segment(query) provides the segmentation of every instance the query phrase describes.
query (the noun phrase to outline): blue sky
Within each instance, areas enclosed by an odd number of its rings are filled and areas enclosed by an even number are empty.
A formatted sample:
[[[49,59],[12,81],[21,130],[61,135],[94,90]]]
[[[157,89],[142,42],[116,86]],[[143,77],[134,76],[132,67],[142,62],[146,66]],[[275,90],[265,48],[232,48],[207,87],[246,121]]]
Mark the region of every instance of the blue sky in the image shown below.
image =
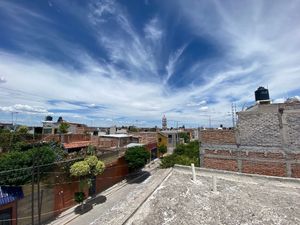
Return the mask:
[[[57,1],[53,0],[11,1],[0,1],[0,121],[11,121],[11,112],[18,112],[14,118],[18,123],[37,124],[49,113],[55,117],[62,116],[68,120],[101,126],[115,125],[128,125],[149,126],[160,125],[163,113],[169,120],[169,126],[181,125],[192,126],[208,126],[209,115],[214,126],[221,124],[230,125],[231,102],[236,102],[238,110],[253,103],[253,93],[259,85],[269,87],[271,98],[276,102],[282,102],[285,98],[300,95],[300,25],[300,1],[292,0],[287,5],[285,1],[251,0],[247,1],[189,0],[126,0]]]

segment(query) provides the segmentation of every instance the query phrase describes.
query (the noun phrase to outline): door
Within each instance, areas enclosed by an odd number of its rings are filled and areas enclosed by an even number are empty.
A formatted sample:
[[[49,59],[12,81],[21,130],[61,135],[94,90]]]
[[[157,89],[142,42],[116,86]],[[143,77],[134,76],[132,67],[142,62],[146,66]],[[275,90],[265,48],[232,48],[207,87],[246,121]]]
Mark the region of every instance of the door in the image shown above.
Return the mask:
[[[6,208],[8,209],[1,210],[0,213],[0,225],[11,225],[12,223],[12,208]]]

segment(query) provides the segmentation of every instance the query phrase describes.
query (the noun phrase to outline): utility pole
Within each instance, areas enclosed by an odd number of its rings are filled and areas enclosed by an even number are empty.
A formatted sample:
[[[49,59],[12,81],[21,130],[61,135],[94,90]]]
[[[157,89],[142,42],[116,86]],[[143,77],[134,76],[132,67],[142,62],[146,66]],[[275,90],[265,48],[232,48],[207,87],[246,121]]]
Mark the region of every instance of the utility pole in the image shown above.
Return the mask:
[[[37,174],[37,190],[38,194],[37,198],[38,197],[37,201],[38,205],[37,204],[38,208],[37,206],[38,210],[38,225],[41,225],[41,205],[40,190],[40,169],[39,160],[38,158]]]
[[[32,191],[31,196],[32,194],[31,199],[32,202],[31,203],[31,213],[32,221],[32,225],[34,225],[34,180],[35,166],[35,162],[33,162],[32,173],[32,182],[31,180],[32,184]]]
[[[232,108],[231,106],[232,110],[232,125],[234,129],[235,126],[235,114],[234,103],[232,103]]]
[[[235,121],[235,126],[237,123],[237,115],[236,102],[234,105],[234,109]]]

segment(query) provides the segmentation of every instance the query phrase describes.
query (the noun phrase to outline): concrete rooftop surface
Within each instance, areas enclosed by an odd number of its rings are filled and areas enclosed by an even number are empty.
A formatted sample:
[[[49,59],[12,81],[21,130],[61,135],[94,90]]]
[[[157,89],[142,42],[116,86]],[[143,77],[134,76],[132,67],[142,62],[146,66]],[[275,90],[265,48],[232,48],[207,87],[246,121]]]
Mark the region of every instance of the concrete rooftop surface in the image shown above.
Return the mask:
[[[188,167],[181,167],[173,170],[169,176],[129,219],[126,224],[131,224],[135,225],[146,224],[174,225],[181,224],[209,224],[213,225],[220,224],[261,224],[265,225],[269,224],[292,225],[300,224],[300,179],[275,178],[256,175],[250,176],[235,173],[219,172],[211,170],[198,170],[196,183],[191,180],[191,173]],[[217,192],[212,192],[212,176],[217,177]]]

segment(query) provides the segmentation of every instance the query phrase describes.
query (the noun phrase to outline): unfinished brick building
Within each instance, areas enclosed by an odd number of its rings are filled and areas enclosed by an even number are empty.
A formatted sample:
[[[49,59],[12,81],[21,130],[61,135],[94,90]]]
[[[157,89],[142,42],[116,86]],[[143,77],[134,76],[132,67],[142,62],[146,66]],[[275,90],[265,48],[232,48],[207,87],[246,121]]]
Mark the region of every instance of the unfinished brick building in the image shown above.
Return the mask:
[[[201,140],[202,144],[200,151],[201,166],[203,167],[241,172],[246,173],[251,173],[277,176],[300,177],[300,102],[295,100],[279,104],[258,104],[246,110],[238,113],[238,122],[235,130],[205,130],[201,132]]]

